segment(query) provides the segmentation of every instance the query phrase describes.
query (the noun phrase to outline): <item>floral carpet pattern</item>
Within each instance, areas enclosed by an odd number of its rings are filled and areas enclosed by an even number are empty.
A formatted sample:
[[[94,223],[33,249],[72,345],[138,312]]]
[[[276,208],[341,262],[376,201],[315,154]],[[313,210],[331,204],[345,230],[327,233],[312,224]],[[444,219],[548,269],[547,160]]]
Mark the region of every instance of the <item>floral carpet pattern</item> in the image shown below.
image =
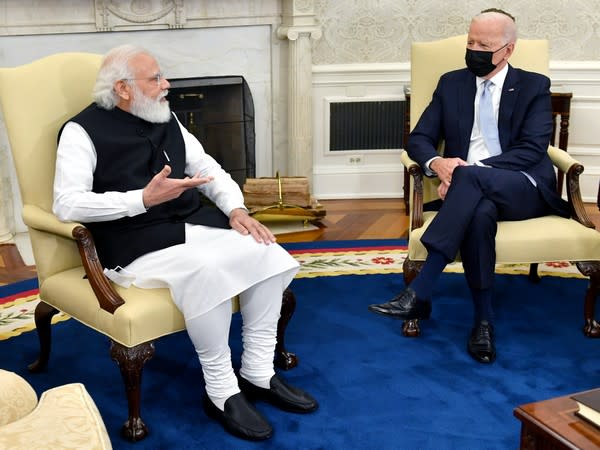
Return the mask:
[[[321,276],[402,273],[402,267],[407,254],[407,247],[405,242],[399,244],[366,246],[333,247],[297,249],[291,248],[287,250],[301,263],[301,269],[295,278],[308,278]],[[551,276],[584,278],[579,272],[575,265],[565,261],[542,264],[538,265],[538,272],[540,276]],[[520,274],[525,275],[529,273],[529,264],[498,264],[495,271],[500,274]],[[463,269],[461,263],[452,263],[446,267],[445,272],[454,273],[462,273]]]
[[[28,331],[35,329],[34,317],[35,309],[39,301],[37,285],[37,280],[27,280],[24,282],[14,284],[19,285],[25,283],[24,289],[6,296],[5,293],[14,285],[0,286],[0,340],[4,340]],[[69,319],[69,316],[63,313],[58,313],[53,317],[52,324]]]
[[[310,242],[297,245],[284,245],[302,266],[296,278],[311,278],[323,276],[356,275],[402,273],[402,265],[406,257],[407,251],[406,241],[399,240],[395,242],[386,242],[368,241],[368,245],[357,241],[322,242],[312,247]],[[33,280],[27,280],[26,284],[20,291],[16,285],[17,292],[6,294],[12,285],[0,286],[0,341],[34,329],[34,311],[39,301],[37,283]],[[568,262],[556,262],[539,265],[538,272],[541,276],[550,276],[584,278],[574,265]],[[526,275],[529,271],[529,265],[525,264],[497,265],[497,273]],[[460,262],[447,265],[446,272],[455,273],[463,272]],[[53,317],[53,323],[69,319],[68,315],[60,313]]]

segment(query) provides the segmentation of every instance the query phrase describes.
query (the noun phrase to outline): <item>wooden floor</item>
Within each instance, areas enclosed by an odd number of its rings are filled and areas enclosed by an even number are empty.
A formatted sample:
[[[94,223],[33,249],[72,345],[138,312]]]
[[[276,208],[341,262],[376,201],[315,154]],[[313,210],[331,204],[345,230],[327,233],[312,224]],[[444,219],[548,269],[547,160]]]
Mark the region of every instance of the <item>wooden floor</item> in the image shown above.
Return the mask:
[[[35,266],[26,266],[15,244],[0,244],[0,285],[11,283],[22,280],[32,278],[36,276]]]
[[[317,230],[281,235],[278,239],[279,243],[289,242],[331,240],[380,239],[386,239],[407,238],[408,218],[405,213],[403,200],[399,199],[354,199],[352,200],[322,200],[321,203],[326,211],[326,216],[322,221]],[[35,277],[35,267],[25,265],[15,245],[11,244],[0,244],[0,284],[4,284]],[[600,212],[595,204],[586,204],[586,209],[590,218],[600,231]]]

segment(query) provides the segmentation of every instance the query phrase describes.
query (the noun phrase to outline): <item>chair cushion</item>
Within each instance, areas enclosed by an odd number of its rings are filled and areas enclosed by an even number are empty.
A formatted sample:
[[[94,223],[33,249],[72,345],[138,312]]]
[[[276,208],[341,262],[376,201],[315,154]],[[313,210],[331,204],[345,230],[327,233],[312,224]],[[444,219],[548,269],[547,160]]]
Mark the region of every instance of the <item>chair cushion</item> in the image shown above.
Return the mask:
[[[126,289],[113,285],[125,302],[112,314],[101,309],[90,285],[84,277],[85,273],[83,267],[77,267],[51,276],[45,280],[40,287],[40,297],[43,301],[68,314],[90,327],[106,335],[115,341],[127,347],[132,347],[145,342],[154,340],[162,336],[174,333],[185,329],[185,322],[181,313],[172,300],[169,289],[141,289],[134,286]],[[238,302],[233,301],[233,311],[239,310]],[[69,285],[69,290],[63,287]]]
[[[13,422],[27,415],[36,407],[38,400],[35,392],[25,379],[13,372],[0,369],[0,426]]]
[[[50,389],[43,393],[37,406],[30,414],[18,420],[0,428],[0,448],[11,449],[40,449],[44,448],[53,449],[108,449],[112,448],[105,425],[94,402],[83,385],[79,383],[73,383]]]
[[[574,220],[555,216],[547,216],[521,221],[507,221],[499,222],[496,240],[497,263],[528,263],[562,261],[595,261],[600,260],[600,233],[593,228],[588,228]],[[419,261],[424,261],[428,253],[420,240],[422,235],[435,215],[435,212],[425,212],[424,217],[425,221],[422,227],[411,231],[410,235],[408,252],[410,260]]]

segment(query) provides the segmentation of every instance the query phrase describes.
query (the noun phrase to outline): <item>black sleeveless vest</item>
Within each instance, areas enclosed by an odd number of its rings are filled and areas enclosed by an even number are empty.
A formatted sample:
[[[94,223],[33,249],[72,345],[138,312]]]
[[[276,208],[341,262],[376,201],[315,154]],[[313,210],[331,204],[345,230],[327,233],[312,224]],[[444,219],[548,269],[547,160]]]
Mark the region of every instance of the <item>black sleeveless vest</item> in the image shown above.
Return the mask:
[[[172,168],[170,178],[184,178],[186,156],[184,140],[177,122],[173,116],[168,123],[160,124],[150,123],[118,108],[107,110],[92,104],[70,120],[82,126],[90,137],[96,150],[97,160],[92,191],[98,193],[113,191],[122,192],[144,188],[155,175],[167,164]],[[123,267],[141,255],[185,242],[185,223],[199,224],[229,229],[228,218],[216,208],[202,208],[201,194],[193,188],[185,191],[177,198],[150,208],[146,213],[131,217],[124,217],[117,220],[85,223],[93,235],[99,258],[103,266],[108,268]]]

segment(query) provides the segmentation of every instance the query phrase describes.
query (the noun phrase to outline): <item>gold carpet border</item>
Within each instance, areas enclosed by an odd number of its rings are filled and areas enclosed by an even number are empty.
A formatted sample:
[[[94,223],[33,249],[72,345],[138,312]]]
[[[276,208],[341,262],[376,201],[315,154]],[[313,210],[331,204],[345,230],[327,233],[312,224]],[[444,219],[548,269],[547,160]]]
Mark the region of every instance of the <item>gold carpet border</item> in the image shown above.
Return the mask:
[[[321,276],[358,275],[403,273],[403,264],[407,254],[406,247],[397,249],[381,249],[356,251],[348,250],[314,251],[300,252],[292,254],[301,266],[296,278],[313,278]],[[574,265],[567,262],[556,262],[545,264],[539,264],[537,273],[541,276],[555,276],[563,278],[585,278]],[[529,264],[497,264],[496,273],[514,275],[527,275],[529,271]],[[463,273],[462,263],[452,263],[447,266],[445,272],[450,273]]]

